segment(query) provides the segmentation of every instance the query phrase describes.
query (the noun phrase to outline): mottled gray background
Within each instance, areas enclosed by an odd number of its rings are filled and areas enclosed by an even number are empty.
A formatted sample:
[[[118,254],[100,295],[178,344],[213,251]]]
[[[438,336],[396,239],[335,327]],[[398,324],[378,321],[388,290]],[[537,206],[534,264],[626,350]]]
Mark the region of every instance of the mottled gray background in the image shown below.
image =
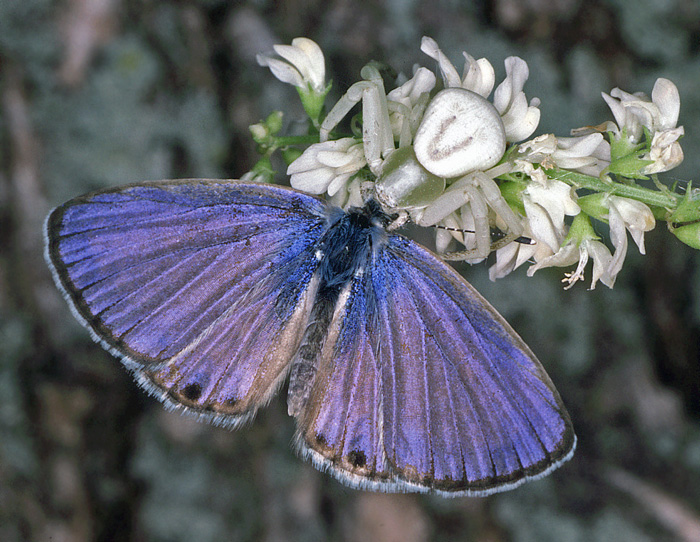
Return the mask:
[[[649,93],[657,76],[669,77],[679,86],[686,162],[666,179],[697,179],[700,160],[700,5],[697,0],[484,0],[480,1],[432,0],[385,1],[311,0],[227,2],[219,0],[3,0],[0,11],[0,540],[107,541],[327,540],[638,541],[700,540],[700,256],[671,237],[662,225],[648,237],[646,258],[632,249],[614,290],[561,289],[561,270],[547,270],[527,279],[523,269],[495,284],[487,280],[485,266],[459,268],[498,307],[541,358],[570,409],[580,441],[575,459],[551,476],[508,493],[479,499],[361,493],[345,488],[298,459],[289,447],[294,428],[282,401],[274,401],[251,426],[231,433],[167,412],[139,389],[119,364],[88,338],[56,291],[42,258],[41,221],[50,207],[87,190],[139,180],[178,177],[238,177],[256,160],[246,127],[284,103],[290,122],[301,115],[294,89],[279,83],[253,60],[255,53],[303,35],[316,40],[326,52],[336,99],[370,59],[384,60],[407,73],[415,61],[434,66],[418,49],[422,34],[433,36],[461,69],[461,50],[491,59],[501,81],[505,56],[520,55],[531,65],[526,94],[542,98],[540,130],[566,135],[570,128],[604,121],[609,115],[599,93],[615,87]]]

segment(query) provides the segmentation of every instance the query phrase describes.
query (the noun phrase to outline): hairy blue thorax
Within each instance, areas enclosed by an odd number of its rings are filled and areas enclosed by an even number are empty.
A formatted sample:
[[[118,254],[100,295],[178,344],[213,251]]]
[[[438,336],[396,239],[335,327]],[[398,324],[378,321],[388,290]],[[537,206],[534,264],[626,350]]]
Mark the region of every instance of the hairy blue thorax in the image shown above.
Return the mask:
[[[319,267],[318,271],[320,280],[319,291],[321,295],[333,297],[338,295],[341,289],[358,273],[363,272],[374,251],[378,249],[386,242],[387,236],[385,228],[389,221],[389,217],[382,211],[378,203],[370,199],[362,208],[353,208],[339,216],[319,242],[317,257],[319,261]]]

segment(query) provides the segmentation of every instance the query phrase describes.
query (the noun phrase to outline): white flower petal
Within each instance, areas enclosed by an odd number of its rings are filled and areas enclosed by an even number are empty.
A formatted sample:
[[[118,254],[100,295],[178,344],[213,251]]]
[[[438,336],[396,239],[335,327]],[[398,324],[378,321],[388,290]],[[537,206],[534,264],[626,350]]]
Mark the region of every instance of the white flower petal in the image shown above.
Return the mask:
[[[595,289],[596,284],[599,280],[611,289],[614,285],[616,274],[612,274],[610,270],[611,264],[613,258],[608,248],[601,242],[594,240],[588,240],[583,243],[587,252],[593,259],[593,265],[591,285],[590,290]]]
[[[652,92],[652,101],[658,107],[659,115],[657,130],[667,130],[675,127],[678,120],[680,108],[680,98],[678,90],[674,83],[667,79],[663,78],[659,78],[655,83]]]
[[[496,251],[496,263],[489,268],[489,278],[493,281],[498,278],[502,278],[528,261],[533,257],[537,260],[541,260],[553,254],[547,245],[534,241],[529,244],[517,242],[513,242]],[[533,237],[532,233],[525,228],[524,231],[526,237]]]
[[[611,109],[619,127],[619,132],[626,130],[628,139],[633,142],[639,142],[643,135],[643,126],[653,130],[653,121],[655,113],[658,117],[658,108],[642,95],[633,95],[625,92],[618,88],[614,88],[609,96],[603,93],[603,97]]]
[[[520,141],[530,136],[536,130],[539,123],[541,113],[539,109],[539,100],[533,99],[528,107],[517,116],[509,111],[507,115],[503,117],[507,141],[512,142]]]
[[[614,205],[611,204],[608,217],[610,230],[610,238],[615,250],[612,261],[609,266],[608,270],[611,276],[616,276],[623,266],[626,255],[628,243],[627,238],[627,233],[624,221]]]
[[[650,208],[645,204],[641,202],[627,198],[615,196],[609,196],[608,203],[611,213],[614,211],[616,215],[616,219],[619,217],[625,228],[629,231],[642,254],[645,254],[644,243],[644,233],[653,229],[656,223],[655,218]]]
[[[522,89],[529,75],[529,69],[526,62],[518,57],[508,57],[505,62],[507,76],[504,80],[495,90],[493,104],[502,117],[506,131],[507,140],[511,142],[521,140],[530,136],[536,129],[540,119],[539,100],[534,98],[529,105]]]
[[[320,151],[317,155],[317,159],[320,164],[332,168],[338,168],[345,167],[354,160],[354,157],[349,153],[341,151]]]
[[[463,52],[465,59],[464,73],[461,86],[478,94],[485,98],[490,94],[495,83],[495,72],[493,67],[487,59],[483,58],[476,60],[466,52]]]
[[[504,277],[510,273],[517,267],[516,263],[518,254],[518,250],[517,243],[509,243],[508,245],[496,251],[496,263],[489,268],[489,277],[491,281]]]
[[[680,106],[680,98],[676,86],[669,80],[661,78],[656,81],[650,99],[642,93],[630,94],[618,88],[613,89],[609,96],[603,93],[603,97],[610,107],[618,125],[617,135],[625,129],[631,142],[639,142],[643,135],[643,126],[654,135],[659,132],[673,129],[677,123]]]
[[[298,70],[302,75],[306,75],[309,71],[310,67],[309,59],[305,53],[297,47],[290,45],[278,45],[280,44],[272,46],[277,54]]]
[[[312,145],[289,165],[287,169],[287,174],[291,175],[308,171],[318,168],[319,166],[316,156],[317,153],[309,150],[314,146]]]
[[[304,83],[303,79],[300,73],[297,69],[286,62],[274,58],[270,58],[263,55],[257,55],[257,60],[259,65],[269,67],[275,77],[285,83],[291,84],[297,87],[303,87]]]
[[[611,96],[603,92],[601,94],[604,100],[607,104],[611,111],[615,119],[615,121],[619,130],[626,126],[626,114],[625,109],[619,101],[615,99]]]
[[[287,173],[291,176],[290,183],[294,188],[314,194],[321,194],[327,191],[332,196],[336,194],[356,172],[366,165],[361,142],[351,138],[345,138],[310,145],[297,159],[288,166]]]
[[[561,137],[557,138],[558,150],[562,151],[562,154],[579,157],[592,155],[604,140],[603,134],[598,133],[595,133],[584,136],[578,137]]]
[[[545,208],[534,202],[529,198],[524,195],[523,200],[526,213],[529,223],[529,228],[536,240],[544,243],[550,248],[552,252],[556,252],[560,247],[562,238],[566,234],[555,226],[550,215]]]
[[[529,75],[529,69],[527,63],[522,59],[518,57],[509,57],[505,59],[506,77],[502,83],[498,85],[494,94],[494,105],[499,112],[503,114],[510,108],[512,103],[521,92]]]
[[[572,244],[567,244],[556,252],[540,260],[536,263],[528,268],[527,273],[528,276],[532,276],[537,270],[548,267],[566,267],[579,261],[580,255],[578,248]]]
[[[350,176],[350,174],[340,174],[333,179],[328,186],[327,191],[328,195],[331,196],[335,195],[346,183]]]
[[[544,170],[539,167],[535,167],[535,163],[527,160],[517,159],[514,162],[513,172],[522,172],[529,176],[532,181],[540,185],[545,186],[548,178]]]
[[[436,78],[433,72],[423,67],[417,69],[412,78],[407,81],[400,86],[394,89],[387,94],[387,99],[398,102],[403,103],[408,106],[414,105],[423,94],[431,91],[435,86],[436,82]]]
[[[586,174],[598,177],[605,168],[609,166],[611,160],[610,145],[600,132],[567,138],[563,137],[556,138],[558,147],[550,157],[559,168],[573,170]]]
[[[292,174],[290,178],[290,183],[293,188],[312,194],[323,194],[331,183],[335,176],[334,171],[327,169],[313,169],[315,170],[306,171],[299,173]]]
[[[528,105],[526,97],[524,93],[519,93],[513,96],[507,108],[503,111],[499,110],[508,133],[509,124],[516,122],[527,114]]]
[[[523,193],[524,198],[527,196],[533,202],[543,207],[549,214],[556,229],[562,231],[564,227],[564,219],[565,215],[574,216],[580,212],[580,208],[573,198],[576,194],[572,187],[561,181],[548,179],[546,185],[540,185],[531,182]]]
[[[436,77],[433,72],[423,67],[416,69],[413,77],[400,86],[387,93],[387,102],[393,135],[400,139],[400,147],[409,145],[428,102],[428,93],[435,87]]]
[[[544,134],[525,142],[519,145],[518,150],[520,153],[525,155],[523,159],[538,162],[544,157],[548,156],[557,150],[558,139],[552,134]]]
[[[647,159],[654,160],[654,163],[649,165],[644,168],[643,173],[649,174],[662,172],[670,170],[680,165],[684,158],[683,150],[677,140],[684,134],[683,126],[660,132],[656,132],[653,137],[649,154],[643,158]]]
[[[421,51],[437,61],[441,72],[445,87],[461,87],[461,81],[458,72],[454,66],[439,48],[436,41],[430,37],[424,36],[421,41]]]
[[[309,73],[303,75],[307,76],[312,85],[315,90],[320,91],[324,90],[325,82],[325,59],[321,48],[312,40],[302,37],[292,39],[292,46],[296,47],[303,52],[308,60]]]
[[[577,263],[576,269],[572,272],[565,275],[564,282],[568,283],[567,289],[571,287],[578,281],[584,279],[584,272],[589,259],[593,259],[592,281],[590,289],[594,289],[599,280],[608,286],[613,288],[615,277],[609,271],[612,256],[606,246],[598,241],[591,239],[586,239],[578,246],[570,242],[553,255],[539,261],[528,269],[527,274],[531,277],[537,270],[547,267],[565,267]]]

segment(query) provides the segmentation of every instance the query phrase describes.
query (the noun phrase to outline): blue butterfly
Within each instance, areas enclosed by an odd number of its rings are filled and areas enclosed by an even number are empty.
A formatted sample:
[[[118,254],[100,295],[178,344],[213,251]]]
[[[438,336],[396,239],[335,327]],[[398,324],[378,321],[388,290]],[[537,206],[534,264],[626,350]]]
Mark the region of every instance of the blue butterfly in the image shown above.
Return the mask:
[[[502,491],[547,474],[572,456],[576,441],[569,416],[542,365],[511,327],[462,277],[422,246],[386,229],[389,219],[374,200],[347,212],[313,196],[280,186],[213,180],[187,180],[136,184],[84,195],[52,210],[46,221],[46,257],[56,281],[77,316],[97,342],[123,361],[139,383],[168,406],[194,413],[215,424],[237,427],[253,418],[259,407],[266,405],[288,377],[288,413],[297,419],[297,448],[316,465],[352,487],[372,490],[433,492],[446,496],[483,495]]]

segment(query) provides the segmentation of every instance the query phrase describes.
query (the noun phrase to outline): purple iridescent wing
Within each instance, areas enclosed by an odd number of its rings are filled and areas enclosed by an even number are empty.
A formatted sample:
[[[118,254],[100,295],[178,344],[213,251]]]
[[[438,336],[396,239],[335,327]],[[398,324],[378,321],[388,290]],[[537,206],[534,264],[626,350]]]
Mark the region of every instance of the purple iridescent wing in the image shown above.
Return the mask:
[[[548,473],[572,456],[576,440],[568,415],[555,388],[538,360],[510,326],[465,280],[426,249],[400,236],[391,235],[362,274],[356,278],[334,323],[337,333],[321,362],[318,381],[299,425],[301,449],[320,467],[353,486],[390,491],[432,491],[446,495],[484,495],[515,487],[524,481]]]
[[[327,228],[327,204],[313,197],[280,187],[228,181],[187,180],[139,184],[90,194],[73,200],[53,210],[46,222],[46,256],[57,282],[80,320],[90,329],[95,339],[125,362],[141,384],[173,407],[183,406],[217,423],[236,425],[250,418],[275,392],[283,380],[304,329],[314,293],[313,276],[317,263],[313,248]]]
[[[319,469],[327,470],[345,483],[358,488],[391,490],[391,484],[399,481],[387,464],[383,443],[383,394],[379,353],[379,327],[367,273],[357,275],[341,295],[320,358],[319,369],[306,407],[298,417],[297,443],[302,455],[310,458]]]

